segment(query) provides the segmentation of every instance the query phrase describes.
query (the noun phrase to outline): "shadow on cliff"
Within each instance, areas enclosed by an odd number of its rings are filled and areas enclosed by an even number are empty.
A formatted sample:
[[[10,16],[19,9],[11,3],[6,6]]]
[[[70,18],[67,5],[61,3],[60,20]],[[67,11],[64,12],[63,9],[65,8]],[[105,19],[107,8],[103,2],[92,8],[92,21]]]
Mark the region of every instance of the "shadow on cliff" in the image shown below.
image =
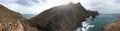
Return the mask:
[[[86,18],[90,17],[91,15],[94,19],[96,15],[100,15],[99,14],[97,11],[93,11],[87,10],[79,3],[75,4],[71,3],[69,4],[63,5],[54,7],[44,11],[35,17],[32,18],[28,20],[20,15],[20,14],[10,10],[7,8],[1,5],[0,6],[0,31],[72,31],[78,28],[78,27],[82,27],[82,24],[80,24],[84,21],[86,21]]]
[[[31,26],[36,27],[37,27],[37,29],[45,31],[72,31],[78,28],[78,27],[82,27],[82,24],[80,24],[84,21],[86,21],[86,17],[87,18],[91,16],[94,18],[96,18],[94,17],[100,14],[96,11],[93,11],[87,10],[79,3],[75,4],[71,3],[69,4],[63,5],[54,7],[44,11],[35,17],[31,18],[29,21],[31,25]]]

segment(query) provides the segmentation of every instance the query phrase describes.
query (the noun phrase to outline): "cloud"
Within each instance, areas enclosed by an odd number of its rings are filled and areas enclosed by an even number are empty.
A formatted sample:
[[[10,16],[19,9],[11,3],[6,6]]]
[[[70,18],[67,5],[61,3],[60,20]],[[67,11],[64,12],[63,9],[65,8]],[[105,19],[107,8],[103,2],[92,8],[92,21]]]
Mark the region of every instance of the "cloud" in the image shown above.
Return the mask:
[[[83,6],[88,9],[92,10],[96,10],[100,12],[101,13],[109,14],[114,13],[120,13],[119,10],[120,12],[120,5],[119,7],[120,3],[120,0],[87,0],[87,2],[81,2],[84,3]]]
[[[0,0],[0,4],[1,4],[14,11],[24,14],[38,14],[40,9],[40,12],[42,10],[44,10],[40,8],[45,8],[41,6],[45,6],[44,5],[46,1],[44,0]]]
[[[29,6],[34,5],[34,3],[38,4],[43,2],[47,2],[44,0],[17,0],[15,3],[25,6]]]
[[[1,3],[7,3],[11,2],[11,3],[15,1],[16,0],[0,0]]]
[[[115,3],[120,3],[120,0],[115,0]]]
[[[29,1],[25,0],[17,0],[16,3],[21,5],[28,6],[32,5]]]
[[[0,0],[0,4],[2,4],[10,9],[15,11],[18,12],[26,14],[38,14],[45,10],[50,8],[53,7],[60,5],[69,4],[67,3],[73,2],[74,3],[81,2],[81,3],[86,9],[96,11],[96,10],[101,13],[108,13],[106,14],[111,13],[120,13],[119,10],[120,12],[120,0]]]

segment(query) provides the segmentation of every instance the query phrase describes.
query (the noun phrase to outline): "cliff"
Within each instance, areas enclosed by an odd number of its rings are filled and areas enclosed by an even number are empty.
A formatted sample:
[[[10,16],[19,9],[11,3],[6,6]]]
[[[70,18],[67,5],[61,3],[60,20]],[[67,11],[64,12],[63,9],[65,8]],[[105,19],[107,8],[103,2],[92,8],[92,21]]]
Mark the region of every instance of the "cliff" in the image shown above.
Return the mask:
[[[72,31],[78,28],[78,27],[82,27],[82,24],[80,24],[84,21],[86,21],[86,18],[90,17],[91,15],[94,19],[97,14],[98,16],[98,12],[96,11],[91,11],[87,10],[79,3],[75,4],[71,3],[69,4],[63,5],[54,7],[44,11],[35,17],[30,19],[29,21],[31,25],[31,26],[36,27],[37,27],[37,29],[44,31]]]
[[[0,4],[0,31],[32,31],[30,30],[35,31],[35,28],[34,28],[30,26],[29,25],[29,24],[25,18],[20,15],[20,14],[8,9],[8,8],[5,7]]]
[[[120,31],[120,17],[113,23],[107,24],[103,27],[103,31]]]

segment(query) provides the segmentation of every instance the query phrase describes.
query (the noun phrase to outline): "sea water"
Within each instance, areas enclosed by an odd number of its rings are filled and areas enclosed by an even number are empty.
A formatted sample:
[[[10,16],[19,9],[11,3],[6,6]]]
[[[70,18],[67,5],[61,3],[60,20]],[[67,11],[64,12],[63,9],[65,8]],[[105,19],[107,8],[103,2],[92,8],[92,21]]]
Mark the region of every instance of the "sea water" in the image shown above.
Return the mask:
[[[92,20],[93,19],[95,19],[91,17],[93,16],[88,17],[90,18],[86,18],[86,21],[82,22],[82,26],[83,26],[81,29],[81,31],[90,31],[87,29],[94,27],[94,25],[90,25],[90,24]]]
[[[91,22],[95,20],[93,20],[94,18],[93,19],[91,15],[89,18],[86,18],[86,21],[82,22],[82,26],[84,27],[80,28],[79,28],[75,31],[89,31],[89,27],[90,28],[94,27],[94,25],[91,25]]]
[[[113,23],[116,19],[118,19],[119,16],[120,18],[120,14],[101,14],[95,18],[97,19],[93,21],[89,24],[92,25],[94,25],[94,27],[90,28],[89,31],[102,31],[102,27],[107,24],[109,23]]]
[[[87,18],[86,17],[87,21],[82,22],[82,26],[84,27],[80,28],[79,28],[75,31],[81,31],[79,30],[84,31],[102,31],[102,27],[107,24],[110,23],[114,22],[119,16],[120,18],[120,14],[101,14],[98,16],[96,16],[95,20],[92,21],[90,20],[94,18],[89,17],[91,18]]]

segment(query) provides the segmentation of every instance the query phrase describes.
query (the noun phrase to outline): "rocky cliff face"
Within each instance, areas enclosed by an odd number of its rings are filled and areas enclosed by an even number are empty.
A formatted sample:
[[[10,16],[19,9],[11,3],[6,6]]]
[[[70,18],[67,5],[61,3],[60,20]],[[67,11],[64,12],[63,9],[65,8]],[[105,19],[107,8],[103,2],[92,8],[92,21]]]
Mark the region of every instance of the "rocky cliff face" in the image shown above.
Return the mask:
[[[118,19],[113,23],[108,24],[103,27],[103,31],[120,31],[120,16],[119,19]]]
[[[91,11],[87,10],[79,3],[75,4],[71,3],[69,4],[63,5],[54,7],[47,10],[46,10],[35,17],[30,19],[29,21],[31,24],[31,26],[36,27],[40,30],[45,31],[72,31],[78,28],[78,27],[82,27],[82,24],[80,24],[84,21],[86,21],[86,18],[90,17],[91,15],[94,19],[97,14],[98,16],[98,12],[96,11]]]
[[[1,5],[0,6],[0,31],[32,31],[30,30],[35,31],[35,29],[34,28],[29,26],[29,24],[26,19],[21,16],[20,14],[10,10],[7,8]]]

